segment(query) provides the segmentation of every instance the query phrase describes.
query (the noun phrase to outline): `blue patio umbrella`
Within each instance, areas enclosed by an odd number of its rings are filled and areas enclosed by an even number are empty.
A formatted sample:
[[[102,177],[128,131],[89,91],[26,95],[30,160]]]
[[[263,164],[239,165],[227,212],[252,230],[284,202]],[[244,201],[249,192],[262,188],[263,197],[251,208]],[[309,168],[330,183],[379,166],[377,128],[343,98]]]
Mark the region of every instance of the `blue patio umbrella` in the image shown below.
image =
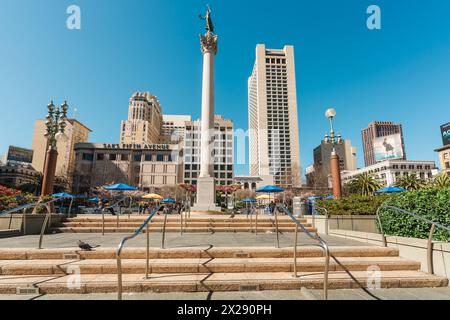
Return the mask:
[[[53,194],[52,197],[57,198],[74,198],[74,196],[70,194],[62,192],[62,193]]]
[[[94,197],[94,198],[89,199],[86,201],[93,202],[97,202],[95,203],[99,202],[99,198],[98,197]]]
[[[405,192],[408,190],[399,187],[395,187],[389,186],[391,187],[387,187],[379,190],[375,193],[398,193]]]
[[[328,200],[334,200],[335,198],[335,196],[334,195],[330,195],[325,198]]]
[[[176,203],[176,200],[172,198],[167,198],[165,199],[164,199],[160,202],[165,203]]]
[[[120,184],[116,184],[109,186],[107,186],[103,187],[107,190],[112,191],[134,191],[138,190],[138,189],[132,186],[130,186],[126,184],[118,183]]]
[[[67,193],[62,192],[62,193],[53,194],[52,197],[60,199],[71,199],[68,211],[68,215],[70,216],[71,211],[73,203],[75,196],[72,195]]]
[[[285,191],[284,189],[276,186],[265,186],[265,187],[257,189],[256,192],[261,193],[268,193],[269,195],[269,202],[270,200],[270,194],[273,193],[280,193]]]
[[[243,200],[242,201],[242,202],[247,203],[257,203],[257,200],[252,198],[248,198]]]
[[[265,186],[265,187],[257,189],[256,192],[261,193],[278,193],[286,191],[282,188],[275,186]]]

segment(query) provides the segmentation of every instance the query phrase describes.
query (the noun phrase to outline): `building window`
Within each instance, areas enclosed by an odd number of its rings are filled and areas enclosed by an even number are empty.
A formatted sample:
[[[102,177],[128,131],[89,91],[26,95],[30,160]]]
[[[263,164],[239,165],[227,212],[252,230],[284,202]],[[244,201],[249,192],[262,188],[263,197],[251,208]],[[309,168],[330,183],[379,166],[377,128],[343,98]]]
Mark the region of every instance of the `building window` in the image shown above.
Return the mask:
[[[163,162],[164,160],[164,155],[162,154],[157,154],[157,162]]]
[[[109,156],[109,160],[114,161],[116,161],[117,157],[117,155],[115,154],[110,154]]]
[[[83,153],[82,159],[86,161],[93,161],[94,157],[94,155],[92,154]]]
[[[121,154],[120,156],[120,160],[123,161],[128,161],[129,159],[129,154]]]
[[[151,162],[152,160],[152,154],[146,154],[145,157],[145,161],[147,162]]]
[[[141,162],[142,156],[141,154],[136,154],[134,157],[134,161],[137,162]]]
[[[97,161],[103,161],[104,159],[104,154],[97,154]]]

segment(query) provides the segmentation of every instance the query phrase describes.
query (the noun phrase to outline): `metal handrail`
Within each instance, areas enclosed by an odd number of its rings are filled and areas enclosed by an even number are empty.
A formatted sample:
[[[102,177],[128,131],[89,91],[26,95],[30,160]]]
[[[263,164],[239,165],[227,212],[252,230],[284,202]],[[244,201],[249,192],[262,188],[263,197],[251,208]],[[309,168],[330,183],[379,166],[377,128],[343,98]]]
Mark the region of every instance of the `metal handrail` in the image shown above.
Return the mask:
[[[305,203],[305,205],[311,206],[313,210],[312,213],[312,223],[313,227],[316,227],[315,218],[315,212],[319,212],[316,209],[322,210],[326,213],[322,216],[325,216],[325,234],[328,235],[329,235],[329,213],[327,209],[323,207],[319,206],[315,205],[317,204]]]
[[[122,300],[122,273],[121,254],[124,246],[127,241],[135,238],[142,232],[145,227],[146,229],[146,235],[147,239],[146,244],[146,274],[145,276],[148,280],[149,272],[149,229],[148,225],[149,223],[159,210],[162,207],[160,206],[154,210],[135,233],[122,239],[119,245],[116,253],[117,261],[118,285],[118,300]]]
[[[387,205],[383,205],[378,208],[376,214],[379,227],[382,237],[382,242],[384,247],[388,246],[387,242],[387,238],[382,225],[380,217],[380,213],[382,209],[389,209],[394,210],[400,213],[408,215],[418,220],[431,224],[431,228],[428,239],[427,248],[427,264],[429,274],[434,275],[433,246],[433,236],[437,226],[438,227],[447,231],[450,231],[450,227],[448,227],[436,222],[425,218],[419,215],[397,207]]]
[[[44,203],[40,202],[36,202],[20,206],[0,213],[0,217],[1,216],[14,213],[19,211],[23,211],[22,213],[23,235],[26,235],[26,219],[27,209],[40,207],[42,206],[46,208],[47,212],[46,216],[42,225],[39,239],[39,243],[38,248],[42,250],[42,243],[44,234],[48,224],[51,218],[51,213],[50,204],[54,203],[67,198],[72,198],[71,205],[74,197],[59,197]]]
[[[330,254],[329,247],[326,241],[323,240],[318,234],[314,234],[310,233],[306,227],[286,208],[282,206],[277,206],[278,209],[284,212],[293,220],[296,225],[296,232],[294,248],[294,275],[297,279],[298,272],[297,274],[297,250],[298,230],[299,226],[305,234],[314,240],[319,241],[319,246],[323,248],[325,259],[324,282],[324,296],[325,300],[328,300],[328,282],[330,259]]]
[[[132,206],[132,197],[130,196],[125,196],[113,204],[105,207],[101,210],[102,216],[102,234],[104,237],[105,223],[105,218],[104,214],[105,210],[119,206],[120,210],[120,212],[116,214],[117,218],[116,227],[119,228],[119,220],[121,212],[121,207],[118,205],[123,202],[127,199],[130,199],[130,204],[129,208],[128,219],[130,219],[131,210]]]

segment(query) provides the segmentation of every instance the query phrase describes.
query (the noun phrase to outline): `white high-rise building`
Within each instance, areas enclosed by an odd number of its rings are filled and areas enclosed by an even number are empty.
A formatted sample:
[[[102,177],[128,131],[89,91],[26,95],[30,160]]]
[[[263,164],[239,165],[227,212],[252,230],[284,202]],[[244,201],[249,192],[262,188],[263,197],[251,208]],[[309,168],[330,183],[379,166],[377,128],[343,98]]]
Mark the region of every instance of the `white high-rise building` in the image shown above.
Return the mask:
[[[252,74],[248,82],[248,102],[249,122],[250,174],[254,176],[273,176],[276,185],[287,188],[300,186],[301,182],[298,118],[294,52],[294,46],[285,46],[283,50],[267,49],[262,43],[256,46],[256,59]]]
[[[234,137],[233,124],[232,120],[226,119],[219,115],[215,115],[214,120],[214,145],[213,150],[214,158],[213,173],[216,180],[216,184],[221,186],[233,184],[234,172]],[[203,150],[201,148],[201,120],[186,122],[186,129],[185,138],[183,143],[184,161],[184,183],[197,185],[200,175],[201,155]]]

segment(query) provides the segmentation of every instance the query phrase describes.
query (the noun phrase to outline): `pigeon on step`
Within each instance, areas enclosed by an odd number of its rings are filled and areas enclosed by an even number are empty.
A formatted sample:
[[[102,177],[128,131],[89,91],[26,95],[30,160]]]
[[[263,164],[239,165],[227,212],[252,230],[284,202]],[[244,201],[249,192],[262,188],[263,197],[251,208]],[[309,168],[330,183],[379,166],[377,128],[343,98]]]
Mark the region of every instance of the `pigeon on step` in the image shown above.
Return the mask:
[[[100,245],[92,246],[91,245],[80,240],[77,243],[79,248],[85,251],[92,251],[92,249],[100,247]]]

